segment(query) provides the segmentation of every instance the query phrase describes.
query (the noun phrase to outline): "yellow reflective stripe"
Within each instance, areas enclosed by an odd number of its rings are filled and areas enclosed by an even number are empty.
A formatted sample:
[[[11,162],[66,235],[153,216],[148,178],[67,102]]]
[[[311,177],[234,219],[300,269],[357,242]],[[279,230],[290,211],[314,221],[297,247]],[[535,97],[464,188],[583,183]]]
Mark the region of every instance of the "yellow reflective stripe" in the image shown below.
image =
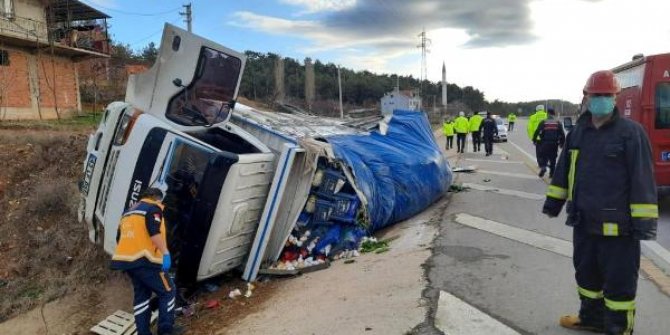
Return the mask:
[[[630,209],[631,207],[631,216],[635,218],[658,218],[658,205],[654,204],[631,204]]]
[[[604,298],[603,291],[593,291],[580,287],[578,287],[578,293],[582,296],[592,299],[600,299]]]
[[[605,298],[605,304],[608,309],[615,311],[634,311],[635,309],[635,302],[634,300],[628,301],[615,301]]]
[[[627,326],[625,332],[624,330],[624,335],[629,335],[633,334],[634,321],[634,317],[635,311],[633,310],[629,310],[627,313]]]
[[[568,190],[564,188],[552,185],[549,185],[546,195],[549,197],[554,198],[560,200],[564,200],[566,199],[568,194]]]
[[[570,150],[570,168],[568,178],[568,200],[572,200],[573,196],[575,179],[576,168],[576,164],[579,154],[579,150],[575,149],[571,149],[573,150]]]
[[[605,222],[607,223],[603,223],[603,235],[606,236],[619,236],[618,224],[616,223],[609,223]]]

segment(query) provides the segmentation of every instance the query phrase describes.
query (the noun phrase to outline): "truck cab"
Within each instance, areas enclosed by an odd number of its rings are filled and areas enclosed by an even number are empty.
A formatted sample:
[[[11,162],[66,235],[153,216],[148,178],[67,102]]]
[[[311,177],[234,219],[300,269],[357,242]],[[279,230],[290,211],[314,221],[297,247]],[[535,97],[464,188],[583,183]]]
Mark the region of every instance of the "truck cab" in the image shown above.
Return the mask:
[[[166,23],[157,62],[147,72],[129,77],[125,101],[110,103],[96,131],[89,137],[83,179],[80,183],[81,200],[79,210],[80,220],[87,224],[91,241],[100,244],[108,254],[114,253],[119,222],[123,213],[138,202],[140,193],[148,187],[158,187],[167,191],[164,201],[169,246],[179,286],[187,286],[242,265],[251,245],[273,176],[275,156],[268,147],[242,128],[228,122],[233,112],[245,61],[244,55]]]
[[[621,84],[622,91],[617,97],[616,105],[622,116],[637,121],[643,126],[649,137],[652,147],[655,177],[658,188],[659,194],[666,195],[670,192],[670,53],[648,56],[636,55],[632,61],[612,69]]]

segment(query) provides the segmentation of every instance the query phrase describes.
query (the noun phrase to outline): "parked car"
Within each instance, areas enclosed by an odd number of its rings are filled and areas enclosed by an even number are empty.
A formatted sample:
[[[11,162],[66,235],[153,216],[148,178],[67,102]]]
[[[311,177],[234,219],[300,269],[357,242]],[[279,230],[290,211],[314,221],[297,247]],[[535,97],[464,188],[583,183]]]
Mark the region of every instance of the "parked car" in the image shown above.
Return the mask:
[[[494,137],[494,141],[497,142],[507,142],[508,140],[508,133],[507,135],[508,130],[507,127],[504,122],[503,118],[502,118],[498,116],[494,116],[494,118],[496,122],[498,130],[498,135]]]

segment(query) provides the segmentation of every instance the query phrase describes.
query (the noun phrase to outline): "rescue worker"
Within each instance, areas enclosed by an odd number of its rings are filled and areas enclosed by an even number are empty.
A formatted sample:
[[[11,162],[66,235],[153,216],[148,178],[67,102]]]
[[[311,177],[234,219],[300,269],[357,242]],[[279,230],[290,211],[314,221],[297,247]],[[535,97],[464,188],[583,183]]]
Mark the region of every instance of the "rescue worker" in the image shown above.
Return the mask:
[[[517,116],[513,113],[509,113],[507,118],[508,122],[508,131],[511,132],[514,130],[514,126],[516,121]]]
[[[622,90],[612,71],[599,71],[592,74],[584,87],[588,97],[587,109],[580,117],[573,130],[569,133],[543,207],[543,213],[556,218],[567,200],[567,224],[574,227],[573,241],[575,274],[581,305],[579,314],[560,317],[560,325],[571,329],[601,332],[611,335],[632,334],[634,321],[636,292],[640,259],[640,240],[652,240],[656,238],[658,211],[656,186],[654,180],[651,149],[648,138],[640,124],[620,116],[615,104],[615,96]]]
[[[449,150],[454,147],[453,146],[453,140],[455,132],[454,129],[455,123],[450,119],[446,119],[443,124],[443,133],[445,136],[446,140],[445,149]]]
[[[490,112],[487,112],[486,119],[484,119],[481,125],[480,130],[482,132],[485,146],[486,156],[492,155],[493,151],[493,145],[494,139],[498,134],[498,129],[496,121],[492,117]]]
[[[174,328],[175,286],[172,280],[167,274],[171,266],[171,260],[166,238],[166,229],[163,213],[164,207],[162,203],[164,192],[157,188],[148,188],[141,194],[139,202],[124,213],[120,221],[117,239],[118,243],[110,265],[112,269],[125,271],[131,279],[134,289],[134,315],[138,335],[151,335],[150,326],[151,313],[150,302],[153,292],[158,296],[159,307],[158,330],[159,335],[175,334],[181,331]]]
[[[469,131],[469,122],[465,115],[464,111],[460,111],[459,114],[454,123],[454,129],[456,133],[457,139],[457,153],[464,153],[465,147],[466,137]]]
[[[481,150],[481,134],[480,129],[483,119],[479,114],[475,113],[469,120],[469,129],[472,134],[473,152],[477,152]]]
[[[539,123],[543,120],[547,118],[547,114],[545,111],[545,106],[540,104],[536,106],[536,112],[532,115],[529,117],[529,121],[527,125],[527,134],[530,140],[533,141],[532,137]]]
[[[539,176],[540,178],[544,177],[548,166],[549,170],[549,176],[553,177],[555,169],[558,152],[559,147],[563,147],[565,140],[565,132],[562,123],[555,118],[555,110],[549,106],[548,111],[549,118],[540,122],[533,137],[540,169]]]

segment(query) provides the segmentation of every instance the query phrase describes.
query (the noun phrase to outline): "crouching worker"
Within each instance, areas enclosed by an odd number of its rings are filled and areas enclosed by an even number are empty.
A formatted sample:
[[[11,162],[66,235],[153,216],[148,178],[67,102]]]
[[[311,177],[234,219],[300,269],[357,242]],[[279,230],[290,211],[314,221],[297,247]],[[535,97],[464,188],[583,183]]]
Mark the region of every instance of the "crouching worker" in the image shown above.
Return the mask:
[[[139,203],[129,209],[123,214],[119,227],[117,238],[118,243],[110,265],[112,269],[125,271],[131,279],[134,287],[134,314],[138,335],[151,335],[150,326],[151,313],[150,302],[153,292],[157,295],[159,303],[158,335],[170,335],[178,333],[174,328],[175,286],[172,280],[167,274],[171,266],[171,258],[167,247],[165,222],[163,216],[163,191],[157,188],[148,188],[141,194]]]

